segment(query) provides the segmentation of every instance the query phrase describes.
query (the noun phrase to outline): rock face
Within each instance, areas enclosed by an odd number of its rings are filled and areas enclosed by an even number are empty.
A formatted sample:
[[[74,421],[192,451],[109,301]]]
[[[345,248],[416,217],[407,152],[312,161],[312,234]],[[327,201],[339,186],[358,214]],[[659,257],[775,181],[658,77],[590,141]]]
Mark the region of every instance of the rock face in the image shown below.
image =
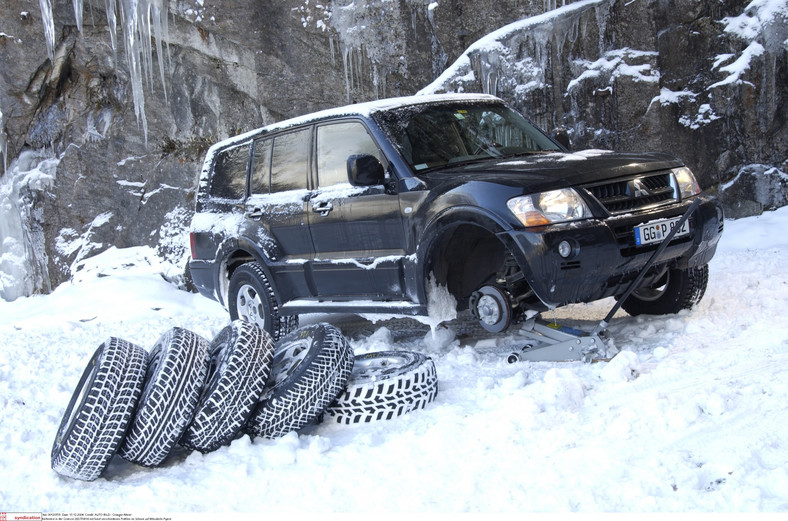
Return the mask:
[[[537,2],[517,0],[340,0],[317,3],[306,0],[220,0],[210,3],[193,0],[148,0],[153,11],[162,10],[160,33],[136,39],[151,49],[129,55],[119,8],[116,25],[103,9],[114,2],[85,2],[82,20],[75,16],[76,0],[52,0],[53,49],[47,47],[44,12],[21,0],[5,0],[0,16],[0,150],[7,189],[19,201],[27,266],[37,267],[21,293],[46,291],[69,278],[77,261],[112,246],[154,245],[181,270],[188,254],[187,233],[202,154],[216,140],[289,117],[351,102],[430,91],[462,90],[491,92],[506,99],[546,129],[567,128],[576,147],[671,151],[685,160],[707,189],[719,189],[730,216],[746,215],[786,204],[788,60],[788,0],[632,0],[585,0],[560,7],[548,0]],[[48,160],[32,177],[31,157]],[[476,43],[480,38],[513,22],[534,16]],[[135,65],[142,69],[142,81],[136,78]],[[128,0],[117,0],[117,8],[132,3]],[[18,250],[20,241],[4,240]]]
[[[740,217],[787,204],[788,132],[785,122],[788,102],[788,2],[725,3],[684,0],[630,1],[580,1],[505,29],[470,49],[444,76],[424,90],[434,92],[463,90],[489,92],[504,97],[546,129],[565,127],[578,148],[593,147],[628,151],[658,150],[673,152],[692,168],[705,188],[718,189],[730,217]]]

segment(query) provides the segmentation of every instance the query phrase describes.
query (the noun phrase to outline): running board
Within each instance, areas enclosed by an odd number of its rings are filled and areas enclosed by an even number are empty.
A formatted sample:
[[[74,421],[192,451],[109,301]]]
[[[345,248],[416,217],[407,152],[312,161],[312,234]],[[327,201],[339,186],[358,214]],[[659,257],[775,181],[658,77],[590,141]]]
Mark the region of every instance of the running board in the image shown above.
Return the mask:
[[[332,313],[341,312],[359,314],[365,314],[388,313],[408,316],[412,316],[425,314],[424,307],[408,301],[377,301],[369,300],[335,301],[304,299],[298,299],[286,303],[280,306],[281,313],[285,315],[328,312]]]

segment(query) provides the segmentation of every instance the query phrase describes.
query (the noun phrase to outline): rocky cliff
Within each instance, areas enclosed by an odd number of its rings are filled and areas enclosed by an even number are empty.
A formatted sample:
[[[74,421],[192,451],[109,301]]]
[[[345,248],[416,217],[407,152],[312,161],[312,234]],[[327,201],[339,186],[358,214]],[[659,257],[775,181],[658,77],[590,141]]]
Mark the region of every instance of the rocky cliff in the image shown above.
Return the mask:
[[[375,98],[445,90],[485,91],[500,95],[547,129],[566,127],[576,147],[673,151],[691,165],[705,187],[720,191],[730,215],[745,215],[786,204],[788,60],[788,0],[585,0],[561,6],[552,1],[495,0],[343,0],[320,2],[309,0],[218,0],[209,4],[200,0],[41,0],[41,8],[23,0],[5,0],[0,15],[0,150],[4,174],[0,182],[3,212],[0,293],[6,298],[47,290],[68,279],[81,260],[111,246],[152,245],[174,264],[173,278],[180,278],[187,252],[187,233],[200,157],[211,143],[239,132],[318,109]]]

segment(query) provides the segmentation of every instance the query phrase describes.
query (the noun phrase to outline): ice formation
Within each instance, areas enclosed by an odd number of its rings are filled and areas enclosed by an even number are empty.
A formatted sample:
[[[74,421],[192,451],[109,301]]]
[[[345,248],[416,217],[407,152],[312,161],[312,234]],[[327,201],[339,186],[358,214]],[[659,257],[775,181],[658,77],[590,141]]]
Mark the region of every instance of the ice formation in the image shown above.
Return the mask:
[[[121,26],[127,66],[129,71],[132,87],[132,94],[136,117],[142,128],[147,143],[147,120],[145,114],[145,105],[143,83],[147,82],[149,88],[153,88],[154,65],[152,41],[155,41],[159,73],[166,100],[165,64],[163,43],[169,41],[166,0],[104,0],[105,8],[113,51],[117,52],[117,25]],[[56,43],[52,0],[39,0],[47,48],[50,60],[54,61]],[[82,31],[83,0],[73,0],[75,19],[78,30]]]
[[[50,187],[59,161],[42,153],[28,151],[23,153],[10,166],[6,174],[0,177],[0,269],[0,298],[11,301],[41,291],[50,292],[43,235],[41,231],[42,217],[39,210],[29,204],[29,200]]]
[[[318,29],[331,28],[330,43],[333,57],[337,37],[345,74],[347,102],[351,102],[354,91],[362,86],[362,81],[371,77],[375,98],[387,98],[387,79],[390,74],[396,73],[407,74],[407,38],[402,32],[408,29],[401,22],[410,18],[412,31],[416,33],[419,14],[424,13],[431,39],[433,73],[437,75],[445,68],[447,56],[435,33],[434,22],[434,11],[439,7],[439,3],[426,0],[409,0],[401,3],[388,0],[373,0],[362,2],[355,0],[335,1],[332,8],[323,8],[321,4],[316,5],[314,11],[310,11],[312,17],[302,18],[304,25],[313,21]]]

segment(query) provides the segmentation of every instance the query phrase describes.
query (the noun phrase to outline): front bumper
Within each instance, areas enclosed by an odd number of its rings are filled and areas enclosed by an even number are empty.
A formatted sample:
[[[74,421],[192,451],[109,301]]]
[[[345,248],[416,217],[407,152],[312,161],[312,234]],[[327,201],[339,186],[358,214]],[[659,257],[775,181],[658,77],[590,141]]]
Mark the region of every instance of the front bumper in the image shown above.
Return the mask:
[[[634,227],[650,221],[681,216],[693,201],[689,200],[680,204],[635,214],[549,226],[537,231],[529,230],[515,230],[502,233],[501,238],[507,245],[517,261],[531,289],[546,308],[581,302],[590,302],[623,293],[645,265],[658,247],[658,243],[640,247],[634,245]],[[723,229],[723,211],[715,199],[707,195],[698,195],[702,202],[689,218],[691,234],[673,240],[654,263],[641,283],[645,287],[656,282],[665,267],[685,268],[698,266],[708,263],[714,254]],[[566,258],[558,254],[558,246],[564,240],[572,246],[572,253]]]

